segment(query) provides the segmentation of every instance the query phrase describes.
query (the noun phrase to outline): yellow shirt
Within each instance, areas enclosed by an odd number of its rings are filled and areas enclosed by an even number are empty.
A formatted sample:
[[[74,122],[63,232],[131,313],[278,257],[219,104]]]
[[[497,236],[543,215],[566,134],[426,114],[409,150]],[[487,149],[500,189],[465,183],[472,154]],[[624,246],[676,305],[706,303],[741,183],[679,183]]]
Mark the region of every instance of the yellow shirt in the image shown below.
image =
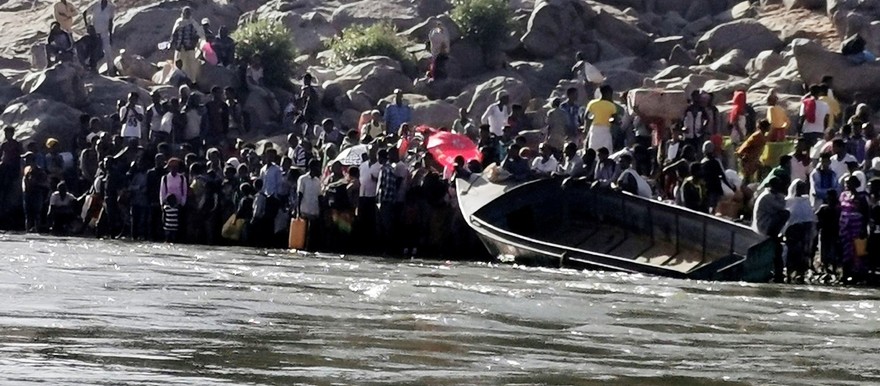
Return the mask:
[[[60,25],[62,29],[69,32],[73,26],[73,19],[78,15],[78,11],[69,0],[66,5],[58,1],[54,6],[54,16],[56,20]]]
[[[841,112],[841,108],[839,103],[834,97],[830,96],[823,96],[818,99],[827,103],[829,107],[829,113],[832,119],[832,122],[835,122],[840,116]]]
[[[588,113],[592,115],[592,124],[600,126],[610,126],[610,120],[616,112],[617,108],[615,104],[609,101],[600,99],[590,101],[586,109]]]
[[[766,119],[770,122],[771,128],[780,129],[788,129],[790,125],[790,120],[787,114],[783,108],[778,106],[772,106],[767,110],[767,114]]]

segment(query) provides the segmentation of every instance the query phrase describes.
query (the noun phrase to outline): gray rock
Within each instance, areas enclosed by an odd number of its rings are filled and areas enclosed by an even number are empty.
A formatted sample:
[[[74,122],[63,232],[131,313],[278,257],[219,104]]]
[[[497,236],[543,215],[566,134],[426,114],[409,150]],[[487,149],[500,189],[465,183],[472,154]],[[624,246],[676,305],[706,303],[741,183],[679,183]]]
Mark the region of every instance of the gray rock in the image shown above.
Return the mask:
[[[665,59],[669,57],[674,47],[678,45],[684,46],[686,42],[683,36],[667,36],[654,39],[654,40],[648,47],[648,54],[651,59]]]
[[[467,77],[482,73],[486,70],[484,53],[478,44],[467,39],[463,39],[453,43],[450,49],[450,57],[455,58],[460,67],[462,76]],[[457,58],[467,58],[464,60],[457,60]]]
[[[416,42],[427,42],[429,33],[435,26],[437,22],[442,23],[449,36],[451,42],[457,41],[462,36],[459,26],[447,15],[440,15],[436,16],[431,16],[424,21],[401,33]]]
[[[201,68],[200,77],[198,85],[199,91],[206,93],[210,92],[211,88],[215,86],[223,88],[229,87],[238,88],[240,85],[240,80],[236,71],[223,67],[207,64],[203,64]]]
[[[34,93],[43,95],[46,98],[54,100],[75,107],[80,107],[85,106],[88,102],[88,94],[84,84],[83,79],[86,74],[85,69],[74,63],[67,62],[60,63],[41,71],[30,73],[24,78],[21,89],[26,94]]]
[[[373,70],[360,80],[360,83],[353,90],[363,92],[373,100],[377,100],[393,93],[394,89],[400,89],[409,93],[412,89],[412,80],[397,69],[389,67],[377,66]]]
[[[146,106],[149,102],[149,94],[146,89],[142,88],[135,84],[118,79],[94,74],[90,74],[83,79],[85,87],[88,91],[88,105],[83,107],[84,112],[94,115],[109,115],[117,112],[116,105],[118,100],[126,100],[131,92],[137,93],[141,104]]]
[[[314,12],[302,14],[292,11],[283,12],[279,11],[269,11],[271,12],[255,13],[250,17],[242,17],[239,24],[245,23],[252,19],[265,20],[280,23],[286,27],[295,38],[291,39],[295,48],[299,54],[315,54],[323,49],[326,41],[332,38],[337,32],[336,28],[332,25],[320,14]]]
[[[746,66],[748,63],[749,58],[745,56],[745,52],[739,49],[734,49],[729,52],[709,65],[710,69],[728,74],[746,76]]]
[[[786,64],[781,55],[772,51],[763,51],[757,56],[749,61],[746,67],[746,72],[753,77],[762,77],[771,73]]]
[[[660,71],[652,79],[656,81],[662,80],[666,80],[679,78],[683,78],[689,75],[692,71],[688,68],[680,65],[672,65]]]
[[[152,75],[159,69],[155,65],[139,55],[130,54],[127,50],[123,49],[114,60],[114,64],[119,73],[125,76],[135,77],[141,79],[151,79]]]
[[[696,44],[696,49],[699,54],[711,52],[716,58],[734,49],[742,49],[747,57],[752,57],[765,50],[775,50],[781,48],[783,44],[776,34],[754,19],[742,19],[720,25],[705,33]]]
[[[436,128],[446,127],[450,128],[459,115],[459,108],[452,104],[442,100],[434,100],[411,105],[413,112],[413,122],[419,125],[425,125]]]
[[[459,107],[467,107],[473,116],[478,117],[482,115],[491,104],[497,101],[497,96],[498,92],[503,90],[509,95],[511,104],[518,104],[526,106],[531,98],[531,91],[527,84],[519,79],[508,77],[495,77],[481,84],[469,86],[462,94],[473,93],[469,103],[463,106],[459,102]]]
[[[855,66],[840,54],[829,51],[817,43],[799,38],[792,43],[794,56],[801,79],[807,84],[813,84],[819,82],[824,75],[834,76],[834,92],[841,97],[847,99],[853,98],[856,94],[875,96],[880,94],[880,63],[872,63]]]
[[[629,23],[617,18],[608,12],[600,11],[596,18],[596,28],[599,33],[614,44],[634,53],[639,53],[644,51],[651,40],[646,33],[640,30]]]
[[[539,2],[527,20],[526,32],[521,39],[524,49],[528,52],[539,57],[551,57],[561,50],[574,46],[579,42],[591,39],[596,16],[596,12],[584,3],[574,0],[551,0]]]
[[[14,138],[24,143],[32,142],[43,143],[49,138],[55,138],[59,140],[62,147],[68,148],[75,143],[79,130],[79,118],[83,112],[55,100],[47,99],[43,95],[31,94],[12,100],[0,116],[0,125],[16,127]]]
[[[672,50],[667,61],[668,64],[673,65],[689,66],[695,63],[696,59],[692,53],[680,45],[676,45]]]
[[[354,24],[369,25],[387,21],[391,23],[400,30],[406,30],[418,24],[421,20],[417,12],[411,5],[409,1],[403,0],[388,0],[384,1],[366,0],[363,0],[343,5],[335,10],[331,17],[331,23],[337,30],[341,30]]]
[[[689,6],[686,11],[683,15],[688,20],[694,21],[707,16],[712,16],[712,9],[708,1],[691,1]]]

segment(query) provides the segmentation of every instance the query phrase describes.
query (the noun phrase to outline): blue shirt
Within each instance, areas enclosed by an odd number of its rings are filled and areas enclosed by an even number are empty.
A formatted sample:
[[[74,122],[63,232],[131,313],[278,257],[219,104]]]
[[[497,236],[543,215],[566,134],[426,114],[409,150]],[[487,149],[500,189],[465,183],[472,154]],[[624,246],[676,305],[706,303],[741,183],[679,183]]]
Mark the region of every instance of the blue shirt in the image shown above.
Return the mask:
[[[412,109],[407,105],[403,104],[401,105],[393,104],[386,108],[385,116],[386,130],[388,134],[396,134],[402,124],[410,122],[412,118]]]
[[[267,196],[278,196],[281,192],[283,174],[280,167],[275,164],[270,164],[263,167],[261,171],[260,177],[263,183],[263,190],[260,192]]]

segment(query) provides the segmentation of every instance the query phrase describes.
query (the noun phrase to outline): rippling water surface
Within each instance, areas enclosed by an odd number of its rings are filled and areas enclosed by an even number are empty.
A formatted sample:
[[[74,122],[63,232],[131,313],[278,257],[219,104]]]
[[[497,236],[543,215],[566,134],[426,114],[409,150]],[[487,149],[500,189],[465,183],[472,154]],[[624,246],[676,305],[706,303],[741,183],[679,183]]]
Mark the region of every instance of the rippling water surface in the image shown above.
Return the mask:
[[[198,385],[383,384],[453,385],[472,384],[860,384],[880,382],[880,292],[870,289],[693,282],[620,274],[533,269],[460,262],[398,261],[359,257],[304,256],[241,249],[120,243],[90,240],[0,235],[0,384]]]

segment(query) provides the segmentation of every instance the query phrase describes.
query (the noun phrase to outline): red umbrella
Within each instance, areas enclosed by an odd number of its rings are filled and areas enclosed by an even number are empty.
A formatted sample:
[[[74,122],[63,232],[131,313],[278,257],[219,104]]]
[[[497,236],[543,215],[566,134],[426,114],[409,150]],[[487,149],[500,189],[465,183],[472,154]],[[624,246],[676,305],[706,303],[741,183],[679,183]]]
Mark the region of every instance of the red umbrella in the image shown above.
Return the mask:
[[[461,155],[466,161],[475,160],[481,160],[481,154],[477,146],[471,139],[464,135],[441,131],[433,132],[428,138],[427,143],[427,149],[434,157],[437,162],[445,167],[453,167],[455,158]]]

